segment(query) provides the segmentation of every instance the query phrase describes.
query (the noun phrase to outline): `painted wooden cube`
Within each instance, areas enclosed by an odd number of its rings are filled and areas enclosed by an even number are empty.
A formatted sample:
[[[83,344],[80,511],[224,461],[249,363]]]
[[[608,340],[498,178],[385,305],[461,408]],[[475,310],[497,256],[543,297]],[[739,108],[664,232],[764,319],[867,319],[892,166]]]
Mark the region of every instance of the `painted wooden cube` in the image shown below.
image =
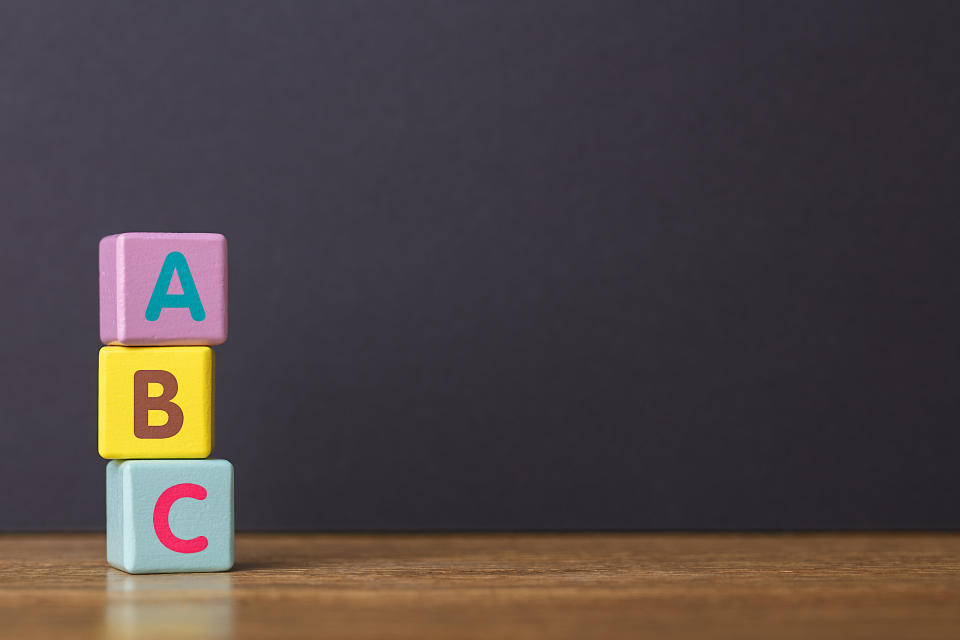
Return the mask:
[[[234,560],[234,473],[232,464],[225,460],[126,460],[109,462],[106,469],[107,487],[107,557],[109,565],[130,573],[161,573],[226,571],[232,567]]]
[[[186,347],[138,347],[106,346],[99,351],[99,404],[98,449],[101,457],[109,459],[164,458],[205,458],[210,455],[213,444],[213,390],[214,362],[212,349],[204,346]]]
[[[227,245],[224,235],[205,233],[123,233],[102,238],[99,248],[100,276],[100,333],[103,344],[130,345],[214,345],[223,343],[227,336]]]

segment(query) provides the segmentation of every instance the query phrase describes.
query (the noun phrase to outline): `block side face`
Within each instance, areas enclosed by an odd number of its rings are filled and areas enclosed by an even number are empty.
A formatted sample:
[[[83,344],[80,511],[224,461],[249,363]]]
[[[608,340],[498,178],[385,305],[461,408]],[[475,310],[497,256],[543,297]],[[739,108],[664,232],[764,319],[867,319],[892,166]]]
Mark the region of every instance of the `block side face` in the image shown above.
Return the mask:
[[[227,239],[221,235],[222,240],[221,255],[222,302],[222,322],[221,335],[217,336],[217,341],[209,344],[221,344],[226,341],[228,334],[228,296],[228,246]]]
[[[117,323],[117,276],[116,249],[117,235],[113,235],[102,238],[99,244],[99,303],[100,325],[100,340],[105,344],[109,344],[118,340]]]
[[[235,484],[235,472],[232,464],[225,460],[213,461],[225,463],[226,467],[225,473],[229,476],[229,504],[228,525],[230,533],[228,541],[228,547],[222,559],[222,564],[217,566],[217,570],[226,571],[230,570],[233,566],[235,561],[235,507],[236,503]]]
[[[202,458],[209,456],[212,448],[213,410],[213,351],[205,346],[179,347],[139,347],[109,346],[101,349],[99,371],[98,449],[102,457],[109,459]],[[151,383],[155,389],[148,391],[150,397],[156,397],[172,379],[176,394],[167,400],[166,410],[149,410],[145,429],[135,426],[137,415],[143,420],[143,403],[138,415],[134,381],[140,371],[149,376],[165,375],[167,383]],[[181,420],[179,430],[171,435],[165,435],[162,429],[170,419]],[[173,418],[171,412],[181,414]]]
[[[209,457],[215,444],[216,422],[216,360],[215,353],[210,349],[209,371],[210,381],[210,405],[209,409],[210,413],[210,427],[206,443],[207,453],[204,457]]]
[[[122,560],[118,568],[131,573],[134,571],[137,545],[135,533],[134,520],[136,496],[133,491],[133,486],[132,482],[133,470],[127,461],[117,461],[118,475],[120,479],[121,487],[121,533],[123,541],[123,547]]]
[[[106,409],[107,407],[105,389],[106,391],[106,357],[105,350],[111,347],[105,347],[100,350],[98,357],[98,452],[101,457],[110,459],[109,448],[106,441]]]
[[[123,523],[122,484],[120,476],[119,462],[111,461],[106,466],[106,514],[107,560],[110,565],[122,568],[123,562]]]
[[[134,573],[153,573],[223,571],[232,567],[234,554],[233,465],[221,460],[136,460],[122,463],[130,468],[132,507],[132,537],[136,547],[127,569]],[[201,549],[177,550],[179,545],[196,543],[201,537],[207,541]],[[199,488],[203,494],[183,495],[188,491],[195,491]]]
[[[166,233],[127,233],[121,235],[117,245],[120,288],[120,309],[118,324],[118,340],[120,344],[135,346],[164,345],[216,345],[226,341],[227,314],[226,303],[226,239],[222,234]],[[188,300],[200,300],[202,311],[187,304]]]

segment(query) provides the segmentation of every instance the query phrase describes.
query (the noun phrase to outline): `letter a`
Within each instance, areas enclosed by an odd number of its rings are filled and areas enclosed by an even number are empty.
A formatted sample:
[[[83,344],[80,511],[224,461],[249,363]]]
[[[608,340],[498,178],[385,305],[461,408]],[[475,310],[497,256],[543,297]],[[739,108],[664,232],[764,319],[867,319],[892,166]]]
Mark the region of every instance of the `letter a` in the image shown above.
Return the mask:
[[[166,256],[145,313],[146,321],[158,321],[162,308],[189,308],[191,317],[195,321],[203,321],[205,317],[205,312],[193,278],[185,257],[181,252],[173,251]],[[176,271],[183,290],[183,294],[172,294],[168,293],[174,272]]]
[[[133,402],[134,424],[134,436],[143,439],[158,439],[172,437],[180,431],[183,425],[184,415],[180,406],[172,402],[178,391],[178,384],[175,376],[168,371],[160,370],[139,370],[134,373],[134,398]],[[165,424],[158,426],[149,426],[149,410],[164,411],[167,415],[167,420]],[[164,388],[160,396],[150,397],[148,391],[150,383],[159,384]]]

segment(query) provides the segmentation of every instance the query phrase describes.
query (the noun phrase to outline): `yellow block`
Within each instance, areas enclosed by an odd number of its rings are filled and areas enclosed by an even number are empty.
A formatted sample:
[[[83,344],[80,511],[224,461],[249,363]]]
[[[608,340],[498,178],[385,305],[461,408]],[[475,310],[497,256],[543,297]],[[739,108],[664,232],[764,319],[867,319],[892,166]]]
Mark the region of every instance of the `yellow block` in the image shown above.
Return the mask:
[[[106,346],[99,351],[99,428],[98,447],[101,457],[108,459],[151,458],[205,458],[210,455],[213,443],[213,351],[207,346],[138,347]]]

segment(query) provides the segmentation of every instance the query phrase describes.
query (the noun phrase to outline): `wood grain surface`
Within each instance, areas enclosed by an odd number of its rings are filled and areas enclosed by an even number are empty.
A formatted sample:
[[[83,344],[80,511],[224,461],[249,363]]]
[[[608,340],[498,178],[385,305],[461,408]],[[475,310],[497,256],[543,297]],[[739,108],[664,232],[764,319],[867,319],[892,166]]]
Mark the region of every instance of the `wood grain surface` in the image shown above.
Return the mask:
[[[106,637],[111,638],[581,638],[615,637],[696,638],[925,638],[960,637],[960,534],[239,534],[237,541],[237,567],[229,573],[129,576],[104,565],[104,536],[93,534],[0,534],[0,638]]]

